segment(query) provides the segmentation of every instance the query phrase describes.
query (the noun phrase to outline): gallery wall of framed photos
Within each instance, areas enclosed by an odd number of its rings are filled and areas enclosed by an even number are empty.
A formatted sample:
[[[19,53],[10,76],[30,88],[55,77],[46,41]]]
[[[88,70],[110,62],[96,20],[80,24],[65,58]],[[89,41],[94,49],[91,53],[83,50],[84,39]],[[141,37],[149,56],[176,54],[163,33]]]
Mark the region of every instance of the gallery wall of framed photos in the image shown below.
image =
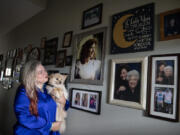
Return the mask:
[[[72,116],[78,116],[79,126],[83,126],[90,131],[83,123],[85,117],[87,117],[89,124],[93,123],[98,127],[106,127],[105,131],[109,134],[108,127],[105,123],[107,120],[117,131],[120,124],[121,132],[128,133],[124,127],[131,127],[129,122],[139,121],[138,126],[142,127],[150,123],[148,129],[144,127],[149,131],[153,130],[153,123],[163,126],[163,122],[168,123],[165,127],[169,127],[171,124],[176,127],[174,132],[179,131],[177,124],[170,122],[178,122],[179,116],[179,79],[178,75],[180,71],[179,66],[180,39],[179,38],[179,10],[178,5],[180,2],[175,1],[165,0],[166,7],[161,5],[164,0],[154,0],[147,2],[140,0],[140,2],[131,2],[128,4],[122,0],[109,2],[108,0],[104,0],[100,2],[97,1],[78,6],[78,13],[76,13],[77,7],[69,6],[72,10],[71,12],[66,12],[66,16],[63,21],[63,16],[54,12],[52,19],[54,24],[49,26],[45,21],[46,29],[46,34],[39,33],[35,40],[32,48],[38,47],[40,50],[40,58],[44,64],[49,74],[57,72],[69,75],[66,85],[69,93],[72,102],[70,110],[71,116],[70,117],[71,121],[68,133],[73,133],[78,134],[77,129],[72,125],[76,123]],[[171,72],[171,83],[166,82],[165,72],[159,73],[164,75],[158,78],[158,65],[164,62],[164,71],[167,67]],[[90,103],[91,92],[98,97],[98,103],[95,108],[101,110],[94,110],[88,106]],[[87,52],[83,55],[83,46],[91,42],[95,44],[90,47],[91,52]],[[75,105],[75,94],[80,92],[80,101],[79,105]],[[88,94],[87,106],[83,107],[83,98]],[[161,93],[162,93],[164,100],[159,101]],[[162,128],[157,131],[164,133],[167,129],[162,130]],[[172,25],[177,28],[172,28],[169,26],[172,19]],[[155,80],[165,80],[162,84]],[[91,54],[91,57],[86,58],[85,54]],[[145,129],[142,129],[139,134],[145,133]],[[123,80],[123,73],[126,74],[126,79]],[[169,94],[169,101],[164,98]],[[37,53],[37,49],[30,54]],[[40,27],[36,30],[42,31]],[[60,3],[55,1],[55,5]],[[60,10],[55,8],[55,12]],[[127,70],[122,70],[125,66]],[[168,7],[169,2],[172,6]],[[135,80],[132,79],[134,74]],[[61,18],[61,22],[57,19]],[[134,90],[138,90],[133,94]],[[133,98],[134,94],[137,98]],[[84,64],[89,62],[91,64]],[[137,126],[132,125],[133,128]],[[53,33],[47,34],[49,32]],[[47,55],[49,53],[52,55]],[[127,78],[127,73],[129,77]]]

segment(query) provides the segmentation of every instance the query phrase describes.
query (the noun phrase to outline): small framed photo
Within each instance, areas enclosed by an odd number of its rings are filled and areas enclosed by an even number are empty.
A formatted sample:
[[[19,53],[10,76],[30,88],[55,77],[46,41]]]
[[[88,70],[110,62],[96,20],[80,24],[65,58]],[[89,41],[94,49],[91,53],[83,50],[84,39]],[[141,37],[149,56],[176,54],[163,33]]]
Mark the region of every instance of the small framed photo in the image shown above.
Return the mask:
[[[72,46],[71,45],[72,38],[73,34],[73,31],[68,31],[70,32],[66,32],[64,35],[62,47],[65,48]]]
[[[162,13],[160,15],[160,40],[168,40],[180,38],[180,8],[178,9],[176,9]]]
[[[109,103],[112,104],[117,105],[134,108],[144,110],[146,109],[146,100],[147,72],[148,65],[147,62],[148,62],[147,57],[138,57],[140,58],[130,59],[112,59],[111,64],[111,69],[110,90]]]
[[[170,54],[166,55],[154,55],[150,57],[149,65],[150,69],[150,71],[149,75],[151,78],[149,85],[149,96],[150,94],[149,103],[149,109],[148,107],[149,116],[166,120],[173,121],[178,121],[178,105],[179,101],[178,100],[179,82],[179,78],[178,78],[180,74],[179,71],[179,62],[180,54]]]
[[[5,66],[4,77],[12,77],[13,73],[14,61],[14,59],[12,58],[8,58],[6,61]]]
[[[65,66],[66,65],[67,66],[71,66],[72,64],[72,55],[70,56],[66,56]]]
[[[64,67],[65,66],[66,54],[66,50],[60,50],[57,52],[56,63],[56,67]]]
[[[73,108],[85,111],[96,114],[100,114],[101,104],[101,92],[99,91],[86,90],[73,88],[71,91],[70,107],[71,106]]]
[[[103,4],[101,4],[103,3],[99,4],[89,9],[84,11],[83,13],[82,28],[83,29],[96,25],[101,23],[102,17],[102,12]]]
[[[54,39],[47,40],[45,43],[44,59],[43,64],[46,65],[55,65],[56,63],[56,58],[58,43],[58,38],[52,38]]]

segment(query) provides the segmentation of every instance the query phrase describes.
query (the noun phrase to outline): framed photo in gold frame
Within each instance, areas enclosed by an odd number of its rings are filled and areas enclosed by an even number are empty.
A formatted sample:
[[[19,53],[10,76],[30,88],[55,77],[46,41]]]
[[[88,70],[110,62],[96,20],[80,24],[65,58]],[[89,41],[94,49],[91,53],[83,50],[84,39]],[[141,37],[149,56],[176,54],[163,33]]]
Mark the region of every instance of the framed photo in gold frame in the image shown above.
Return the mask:
[[[180,38],[180,7],[179,9],[175,9],[170,11],[164,12],[160,14],[160,39],[161,41],[166,40],[168,40]]]

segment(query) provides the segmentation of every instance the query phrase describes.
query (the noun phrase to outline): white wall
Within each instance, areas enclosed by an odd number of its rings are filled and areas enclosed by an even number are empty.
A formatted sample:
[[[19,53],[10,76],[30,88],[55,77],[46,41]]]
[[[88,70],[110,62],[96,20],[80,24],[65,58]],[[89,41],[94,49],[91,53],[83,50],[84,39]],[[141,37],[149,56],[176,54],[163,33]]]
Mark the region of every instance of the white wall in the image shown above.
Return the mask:
[[[180,123],[174,123],[156,119],[150,118],[143,115],[143,111],[135,109],[112,105],[108,104],[107,99],[109,91],[110,65],[110,59],[119,58],[133,58],[141,56],[145,56],[155,54],[178,53],[180,52],[180,39],[165,41],[159,41],[159,28],[158,15],[159,13],[180,7],[180,0],[132,0],[130,1],[124,0],[59,0],[49,0],[48,6],[47,10],[42,12],[14,30],[14,31],[9,34],[13,37],[11,43],[12,48],[20,47],[24,47],[30,43],[31,43],[35,46],[40,46],[40,38],[44,36],[48,36],[48,39],[55,37],[59,37],[59,50],[62,45],[63,34],[68,31],[73,30],[75,34],[95,29],[101,27],[106,26],[108,27],[106,43],[105,62],[105,67],[104,81],[103,86],[84,85],[78,84],[69,84],[68,87],[71,88],[77,88],[97,90],[102,91],[101,110],[101,115],[95,115],[85,112],[69,108],[68,112],[67,125],[67,130],[65,135],[98,135],[102,134],[107,135],[127,135],[144,135],[144,134],[148,135],[152,134],[156,135],[158,134],[167,135],[171,134],[174,135],[178,135],[180,132]],[[155,38],[154,49],[153,51],[143,52],[112,55],[109,54],[110,47],[111,27],[111,18],[113,14],[128,10],[151,2],[155,2]],[[81,30],[81,26],[82,12],[87,9],[101,2],[103,3],[103,18],[101,24],[90,28],[89,29]],[[58,69],[69,72],[71,68]],[[72,48],[68,48],[68,55],[72,53]],[[1,94],[0,99],[3,98],[3,102],[9,102],[6,98],[5,100]],[[0,116],[5,115],[3,116],[9,117],[1,111]],[[9,91],[15,91],[15,88],[14,88]],[[0,46],[0,50],[5,49]],[[12,128],[10,127],[5,127],[5,129]],[[10,104],[9,109],[13,107]]]

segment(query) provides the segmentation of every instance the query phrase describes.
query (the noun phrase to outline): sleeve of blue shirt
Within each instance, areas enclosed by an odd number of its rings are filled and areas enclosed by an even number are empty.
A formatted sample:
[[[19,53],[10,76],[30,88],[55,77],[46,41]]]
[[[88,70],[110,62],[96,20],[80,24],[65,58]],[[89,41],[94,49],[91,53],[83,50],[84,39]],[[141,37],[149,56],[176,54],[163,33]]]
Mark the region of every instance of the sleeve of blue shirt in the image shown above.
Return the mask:
[[[65,108],[66,112],[68,110],[70,106],[70,103],[67,99],[66,101]]]
[[[46,131],[50,130],[50,129],[52,125],[52,123],[46,119],[43,118],[39,116],[35,116],[31,114],[29,110],[29,106],[30,102],[26,94],[25,89],[19,89],[18,93],[17,94],[15,99],[14,108],[17,119],[19,123],[25,127],[29,128],[30,129],[38,129],[38,131],[42,132],[43,134],[45,130]]]

